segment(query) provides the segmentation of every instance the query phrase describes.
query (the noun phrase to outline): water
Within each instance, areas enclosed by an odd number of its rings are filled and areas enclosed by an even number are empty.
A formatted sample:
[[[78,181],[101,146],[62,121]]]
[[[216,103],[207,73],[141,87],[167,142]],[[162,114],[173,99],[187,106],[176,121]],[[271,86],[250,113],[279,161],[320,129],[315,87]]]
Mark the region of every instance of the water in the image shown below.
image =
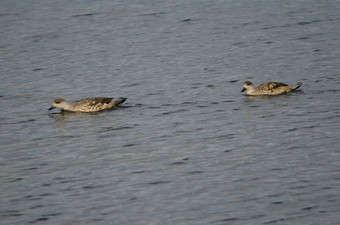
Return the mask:
[[[0,44],[1,52],[0,115],[1,127],[0,218],[1,224],[337,224],[340,219],[339,162],[340,52],[339,1],[181,1],[23,1],[5,0],[0,2],[1,33]],[[71,101],[96,96],[128,97],[127,101],[116,109],[93,115],[62,114],[58,111],[47,111],[54,98],[61,97]],[[271,98],[244,96],[240,91],[246,79],[258,84],[265,81],[285,82],[291,85],[302,82],[301,90],[282,96]]]

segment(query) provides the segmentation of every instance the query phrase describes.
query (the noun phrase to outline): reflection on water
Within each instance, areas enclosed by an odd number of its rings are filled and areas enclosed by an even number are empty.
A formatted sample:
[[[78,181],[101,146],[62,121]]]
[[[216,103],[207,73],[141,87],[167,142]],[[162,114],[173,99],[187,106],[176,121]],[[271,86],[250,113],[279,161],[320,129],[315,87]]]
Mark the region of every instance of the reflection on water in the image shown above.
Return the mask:
[[[58,113],[50,113],[48,114],[51,118],[55,119],[56,122],[69,121],[75,118],[84,117],[89,117],[97,115],[99,115],[105,112],[106,111],[94,112],[84,112],[86,113],[80,112],[70,112],[63,110],[62,110]]]
[[[245,95],[249,100],[256,99],[264,99],[281,98],[286,98],[290,96],[290,95],[299,94],[303,93],[302,90],[296,90],[296,91],[289,93],[278,95],[256,95],[258,96]]]
[[[288,96],[282,95],[262,95],[260,96],[247,96],[248,101],[249,100],[256,99],[254,98],[259,99],[265,99],[280,98],[284,98]]]

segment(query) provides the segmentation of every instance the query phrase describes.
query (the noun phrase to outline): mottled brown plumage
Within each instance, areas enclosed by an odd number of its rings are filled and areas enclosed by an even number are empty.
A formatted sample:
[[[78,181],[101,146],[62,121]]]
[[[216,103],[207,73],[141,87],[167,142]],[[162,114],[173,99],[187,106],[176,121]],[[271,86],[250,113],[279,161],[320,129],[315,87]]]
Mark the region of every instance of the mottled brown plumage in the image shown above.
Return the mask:
[[[98,97],[100,98],[91,98],[83,99],[79,101],[72,104],[68,103],[66,100],[62,99],[55,99],[52,106],[52,107],[48,109],[50,110],[54,108],[60,108],[63,110],[73,112],[96,112],[104,110],[109,109],[124,102],[127,98],[120,98],[117,100],[112,100],[115,98],[102,97]]]
[[[240,91],[242,92],[246,90],[247,90],[247,95],[278,95],[290,92],[295,90],[300,87],[300,85],[296,86],[288,86],[287,84],[276,82],[266,82],[262,84],[255,88],[253,84],[251,82],[247,81],[245,82],[244,83],[244,88]]]

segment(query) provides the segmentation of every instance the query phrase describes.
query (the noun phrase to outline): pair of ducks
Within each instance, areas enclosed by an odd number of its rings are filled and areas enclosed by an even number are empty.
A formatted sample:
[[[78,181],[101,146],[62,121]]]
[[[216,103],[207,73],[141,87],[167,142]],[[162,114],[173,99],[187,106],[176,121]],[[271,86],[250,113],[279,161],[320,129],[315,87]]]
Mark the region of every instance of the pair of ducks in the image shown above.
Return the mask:
[[[51,110],[55,108],[59,108],[66,111],[73,112],[96,112],[106,110],[114,107],[124,102],[125,102],[126,98],[120,98],[114,101],[114,98],[101,97],[99,98],[93,98],[83,99],[75,103],[71,104],[66,101],[67,100],[61,99],[55,99],[52,106],[49,110]],[[287,84],[275,82],[267,82],[262,84],[255,88],[255,87],[250,81],[244,82],[244,87],[240,92],[247,90],[247,95],[255,96],[258,95],[278,95],[290,92],[298,89],[301,85],[295,86],[288,86]]]

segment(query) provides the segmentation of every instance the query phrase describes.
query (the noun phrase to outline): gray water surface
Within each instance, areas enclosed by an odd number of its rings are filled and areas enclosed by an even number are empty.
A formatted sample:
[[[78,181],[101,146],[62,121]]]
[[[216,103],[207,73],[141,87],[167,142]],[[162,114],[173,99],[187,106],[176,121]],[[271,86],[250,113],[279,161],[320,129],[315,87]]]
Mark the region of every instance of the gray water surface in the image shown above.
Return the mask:
[[[240,1],[236,0],[116,1],[35,1],[2,0],[0,4],[1,37],[0,42],[0,120],[1,124],[0,155],[0,224],[9,224],[337,224],[340,220],[339,162],[340,56],[340,1]],[[96,114],[74,114],[47,111],[54,98],[64,98],[70,101],[99,96],[108,97],[127,97],[127,101],[115,109]],[[240,92],[246,79],[257,85],[266,81],[284,82],[293,85],[302,81],[302,87],[297,92],[275,97],[248,97]]]

